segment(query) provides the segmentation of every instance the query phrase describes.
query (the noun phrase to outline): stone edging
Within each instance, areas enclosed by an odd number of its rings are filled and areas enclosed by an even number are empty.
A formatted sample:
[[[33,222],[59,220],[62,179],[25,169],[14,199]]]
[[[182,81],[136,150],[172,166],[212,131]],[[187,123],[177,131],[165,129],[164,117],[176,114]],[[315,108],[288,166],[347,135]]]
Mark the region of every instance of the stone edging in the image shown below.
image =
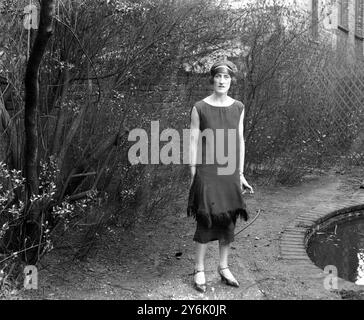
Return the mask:
[[[316,270],[321,277],[325,277],[323,270],[316,266],[309,257],[306,250],[310,237],[328,221],[335,217],[340,221],[340,216],[347,217],[347,213],[360,210],[364,210],[364,192],[360,190],[354,193],[350,199],[343,201],[327,204],[322,204],[299,216],[290,224],[284,230],[280,239],[280,254],[282,259],[289,260],[294,263],[296,261],[298,265],[306,264],[309,265],[311,270]],[[338,278],[339,287],[354,290],[362,290],[363,286],[356,285],[356,284],[340,278]]]

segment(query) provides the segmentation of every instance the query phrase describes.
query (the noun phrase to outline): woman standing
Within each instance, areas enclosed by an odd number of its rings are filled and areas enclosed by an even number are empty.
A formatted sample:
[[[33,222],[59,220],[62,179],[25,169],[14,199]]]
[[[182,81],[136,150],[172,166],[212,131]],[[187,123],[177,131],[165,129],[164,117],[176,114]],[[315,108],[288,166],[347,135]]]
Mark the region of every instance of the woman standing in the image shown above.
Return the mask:
[[[244,166],[245,146],[243,134],[244,104],[228,96],[228,91],[232,81],[236,81],[235,74],[237,68],[232,62],[224,60],[214,63],[210,71],[210,82],[213,86],[214,93],[195,104],[191,111],[191,136],[190,153],[191,183],[187,213],[196,218],[197,226],[193,240],[196,242],[196,249],[194,279],[194,287],[201,292],[206,292],[206,283],[204,271],[204,260],[208,243],[215,240],[219,240],[219,263],[218,272],[223,282],[238,288],[239,284],[230,271],[228,265],[228,259],[230,243],[234,241],[234,233],[236,221],[238,217],[248,220],[248,214],[243,197],[243,188],[247,188],[253,194],[253,189],[244,178]],[[233,151],[227,158],[233,163],[221,164],[221,159]],[[209,136],[209,132],[214,134]],[[230,170],[226,169],[230,166]]]

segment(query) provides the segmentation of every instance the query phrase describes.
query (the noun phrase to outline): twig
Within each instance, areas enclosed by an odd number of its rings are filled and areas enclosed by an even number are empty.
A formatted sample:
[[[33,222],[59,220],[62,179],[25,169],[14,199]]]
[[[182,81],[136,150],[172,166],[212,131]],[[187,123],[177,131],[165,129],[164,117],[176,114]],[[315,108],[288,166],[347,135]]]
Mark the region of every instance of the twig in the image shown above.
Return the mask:
[[[245,226],[239,231],[237,233],[236,232],[234,236],[238,235],[240,233],[250,226],[253,222],[257,219],[261,212],[261,209],[259,209],[256,215],[252,221]]]
[[[16,255],[20,253],[28,250],[42,245],[46,243],[47,242],[42,242],[44,243],[40,243],[36,245],[29,247],[19,251],[17,251],[13,253],[8,257],[0,261],[0,264],[9,259],[14,257]]]

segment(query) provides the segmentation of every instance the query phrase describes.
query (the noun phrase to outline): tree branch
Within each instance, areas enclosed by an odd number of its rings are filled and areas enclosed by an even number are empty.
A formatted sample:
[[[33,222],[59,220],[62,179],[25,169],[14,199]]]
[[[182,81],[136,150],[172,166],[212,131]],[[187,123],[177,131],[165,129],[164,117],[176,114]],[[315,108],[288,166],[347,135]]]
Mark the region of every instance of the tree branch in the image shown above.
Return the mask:
[[[39,29],[32,48],[26,69],[25,78],[25,111],[24,115],[25,135],[25,165],[24,170],[26,181],[28,197],[32,194],[38,194],[38,185],[39,185],[37,169],[38,161],[38,140],[37,117],[37,107],[39,99],[39,72],[41,61],[45,52],[48,41],[52,34],[52,23],[55,7],[55,0],[42,0],[41,5]]]

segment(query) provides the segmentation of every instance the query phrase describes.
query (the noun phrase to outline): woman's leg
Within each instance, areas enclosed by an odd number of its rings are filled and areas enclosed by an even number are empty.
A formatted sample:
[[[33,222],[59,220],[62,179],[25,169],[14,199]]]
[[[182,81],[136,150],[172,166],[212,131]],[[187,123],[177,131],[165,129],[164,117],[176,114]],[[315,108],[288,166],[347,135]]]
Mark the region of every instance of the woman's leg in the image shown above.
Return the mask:
[[[204,261],[207,249],[207,243],[202,243],[196,242],[195,264],[195,281],[196,283],[201,284],[205,283],[205,276],[204,272],[196,272],[199,271],[204,271]]]
[[[225,244],[220,241],[219,242],[219,251],[220,259],[219,266],[221,269],[224,268],[228,267],[228,258],[230,246],[229,244]]]
[[[223,243],[219,240],[219,253],[220,257],[219,268],[219,273],[229,280],[233,283],[237,283],[235,284],[238,285],[237,281],[230,271],[228,267],[228,259],[230,248],[230,244]]]

